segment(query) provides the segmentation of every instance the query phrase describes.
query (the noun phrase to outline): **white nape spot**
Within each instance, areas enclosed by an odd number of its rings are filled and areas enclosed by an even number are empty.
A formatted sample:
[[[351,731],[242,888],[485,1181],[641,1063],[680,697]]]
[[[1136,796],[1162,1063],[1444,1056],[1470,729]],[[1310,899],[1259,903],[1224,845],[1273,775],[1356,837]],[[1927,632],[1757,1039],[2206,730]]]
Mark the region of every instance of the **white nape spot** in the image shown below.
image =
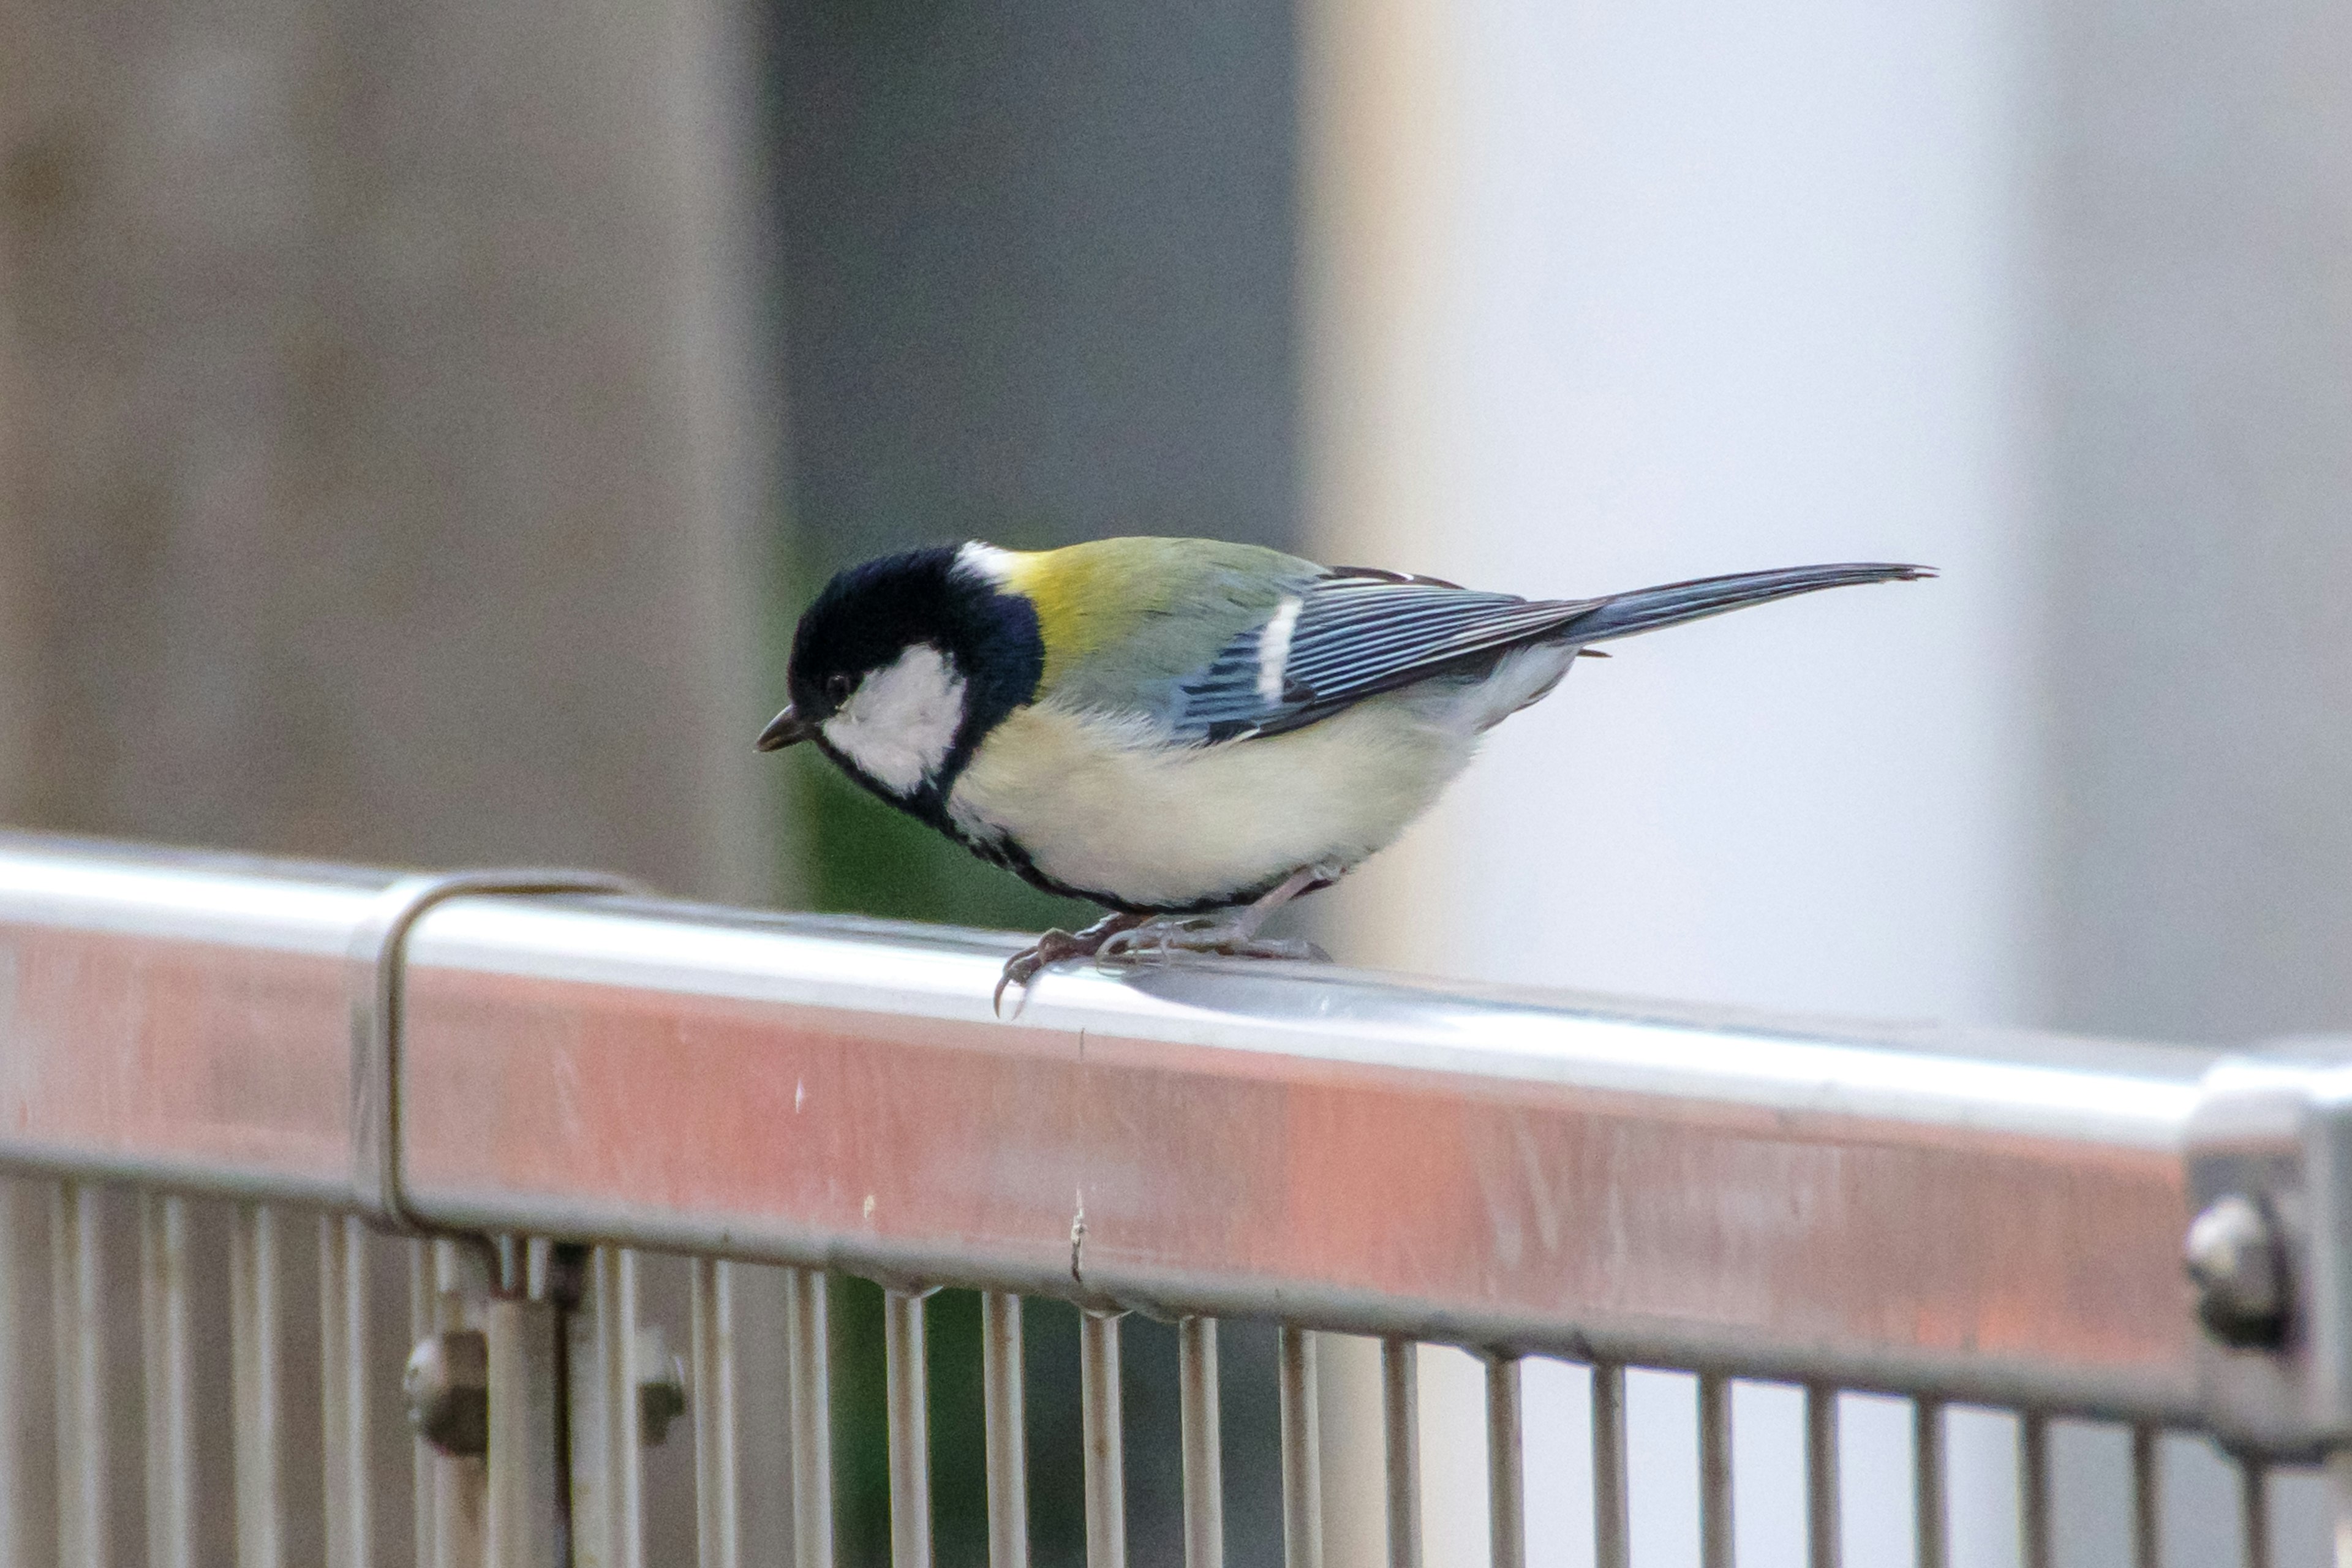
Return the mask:
[[[1013,553],[982,542],[974,541],[966,543],[958,550],[955,563],[957,569],[979,577],[993,587],[1002,588],[1007,585],[1012,574]]]
[[[1296,626],[1304,602],[1297,596],[1286,596],[1280,603],[1260,635],[1255,690],[1261,700],[1270,704],[1278,700],[1284,689],[1284,676]]]
[[[827,741],[868,777],[897,795],[911,795],[940,767],[951,749],[964,713],[965,680],[945,653],[929,644],[909,646],[890,664],[869,672],[845,705],[821,726]]]

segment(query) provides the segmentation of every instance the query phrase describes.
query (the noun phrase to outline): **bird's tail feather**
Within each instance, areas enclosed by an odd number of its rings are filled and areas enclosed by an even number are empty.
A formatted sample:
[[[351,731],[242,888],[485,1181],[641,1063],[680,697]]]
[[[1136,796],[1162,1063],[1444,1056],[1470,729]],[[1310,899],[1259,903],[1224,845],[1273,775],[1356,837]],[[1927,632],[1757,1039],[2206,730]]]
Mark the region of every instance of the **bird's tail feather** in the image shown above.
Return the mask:
[[[1916,580],[1935,576],[1933,568],[1898,563],[1847,563],[1799,567],[1714,577],[1637,590],[1594,602],[1591,609],[1562,623],[1556,635],[1580,644],[1620,638],[1822,589],[1879,582]]]

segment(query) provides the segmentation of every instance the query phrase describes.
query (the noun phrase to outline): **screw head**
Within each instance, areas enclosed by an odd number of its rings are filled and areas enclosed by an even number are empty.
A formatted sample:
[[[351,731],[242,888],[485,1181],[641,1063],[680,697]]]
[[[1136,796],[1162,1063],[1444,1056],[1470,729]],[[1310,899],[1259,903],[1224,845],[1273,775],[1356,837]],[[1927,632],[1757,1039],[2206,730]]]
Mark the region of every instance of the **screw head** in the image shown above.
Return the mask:
[[[2289,1302],[2287,1266],[2277,1230],[2265,1208],[2252,1196],[2232,1193],[2215,1199],[2190,1224],[2184,1245],[2184,1267],[2197,1289],[2199,1315],[2208,1331],[2223,1343],[2237,1348],[2276,1348],[2284,1341]]]
[[[438,1451],[452,1457],[479,1457],[488,1451],[487,1338],[477,1331],[451,1331],[431,1335],[416,1343],[404,1370],[403,1393],[410,1422],[420,1436]]]

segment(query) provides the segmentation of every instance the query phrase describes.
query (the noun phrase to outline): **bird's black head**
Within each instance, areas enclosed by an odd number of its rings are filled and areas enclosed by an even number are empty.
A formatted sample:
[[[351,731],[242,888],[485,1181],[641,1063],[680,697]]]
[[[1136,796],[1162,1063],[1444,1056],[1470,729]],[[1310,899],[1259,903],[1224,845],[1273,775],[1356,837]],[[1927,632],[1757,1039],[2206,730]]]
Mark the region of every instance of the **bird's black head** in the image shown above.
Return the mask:
[[[759,738],[763,751],[810,739],[854,777],[892,802],[935,813],[972,748],[1005,714],[1032,699],[1043,671],[1044,653],[1036,615],[1028,599],[1000,587],[969,548],[941,547],[882,558],[844,571],[832,580],[801,618],[794,637],[788,679],[791,704]]]

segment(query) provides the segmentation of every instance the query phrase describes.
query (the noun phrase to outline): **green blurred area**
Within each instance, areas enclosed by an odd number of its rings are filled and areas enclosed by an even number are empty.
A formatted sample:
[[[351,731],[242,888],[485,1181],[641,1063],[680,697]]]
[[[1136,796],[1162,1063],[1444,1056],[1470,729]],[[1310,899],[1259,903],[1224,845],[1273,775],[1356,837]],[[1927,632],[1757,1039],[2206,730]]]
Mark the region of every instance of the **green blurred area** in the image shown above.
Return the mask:
[[[887,805],[850,782],[810,746],[792,752],[787,763],[801,848],[791,882],[802,889],[801,902],[813,910],[1030,931],[1058,926],[1075,930],[1101,913],[1090,904],[1041,893],[1011,873],[983,862],[919,822]]]

